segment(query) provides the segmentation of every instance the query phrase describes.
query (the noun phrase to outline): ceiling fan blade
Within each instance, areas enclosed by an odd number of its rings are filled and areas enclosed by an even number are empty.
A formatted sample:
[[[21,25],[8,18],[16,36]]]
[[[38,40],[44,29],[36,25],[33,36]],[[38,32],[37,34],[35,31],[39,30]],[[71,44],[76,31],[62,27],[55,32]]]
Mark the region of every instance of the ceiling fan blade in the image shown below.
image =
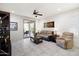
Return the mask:
[[[35,9],[33,13],[33,14],[37,14],[38,13]]]
[[[42,14],[39,14],[37,10],[34,10],[33,14],[36,15],[42,16]]]

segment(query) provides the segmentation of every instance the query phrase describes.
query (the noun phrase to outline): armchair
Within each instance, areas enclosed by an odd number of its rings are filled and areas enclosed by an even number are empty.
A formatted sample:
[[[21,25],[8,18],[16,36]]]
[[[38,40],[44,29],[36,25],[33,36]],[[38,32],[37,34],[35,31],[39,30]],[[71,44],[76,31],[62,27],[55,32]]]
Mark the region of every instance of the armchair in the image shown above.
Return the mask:
[[[57,38],[56,40],[56,44],[61,47],[67,49],[71,49],[73,46],[73,35],[74,37],[73,33],[65,32],[64,32],[62,36]]]

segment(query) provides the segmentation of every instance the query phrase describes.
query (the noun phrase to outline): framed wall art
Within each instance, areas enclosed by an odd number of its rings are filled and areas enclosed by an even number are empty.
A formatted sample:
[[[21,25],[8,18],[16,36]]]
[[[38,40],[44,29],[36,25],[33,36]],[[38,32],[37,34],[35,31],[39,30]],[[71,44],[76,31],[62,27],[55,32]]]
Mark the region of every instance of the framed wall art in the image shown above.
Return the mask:
[[[44,28],[54,28],[54,21],[50,22],[48,22],[44,23]]]
[[[17,31],[18,30],[18,26],[17,22],[10,22],[10,30],[13,31]]]

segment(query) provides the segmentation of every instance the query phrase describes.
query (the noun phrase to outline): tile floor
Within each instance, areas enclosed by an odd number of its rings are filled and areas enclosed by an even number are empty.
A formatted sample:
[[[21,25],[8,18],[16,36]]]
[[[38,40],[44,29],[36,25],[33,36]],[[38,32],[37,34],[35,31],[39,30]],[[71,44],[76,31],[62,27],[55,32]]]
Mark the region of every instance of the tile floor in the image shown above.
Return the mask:
[[[59,47],[54,43],[53,42],[43,41],[43,43],[37,45],[31,42],[29,38],[28,39],[24,39],[17,42],[16,43],[12,43],[12,56],[79,56],[79,48],[77,47],[72,48],[74,49],[70,49],[66,50]]]

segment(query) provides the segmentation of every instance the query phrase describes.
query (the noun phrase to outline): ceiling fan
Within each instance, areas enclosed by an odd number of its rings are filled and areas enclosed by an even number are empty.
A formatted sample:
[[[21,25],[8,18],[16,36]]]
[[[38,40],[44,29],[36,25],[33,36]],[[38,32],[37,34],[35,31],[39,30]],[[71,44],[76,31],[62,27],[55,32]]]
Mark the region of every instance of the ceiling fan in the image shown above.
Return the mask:
[[[39,16],[43,16],[43,14],[40,14],[39,11],[35,10],[34,9],[33,13],[35,16],[35,17]]]

